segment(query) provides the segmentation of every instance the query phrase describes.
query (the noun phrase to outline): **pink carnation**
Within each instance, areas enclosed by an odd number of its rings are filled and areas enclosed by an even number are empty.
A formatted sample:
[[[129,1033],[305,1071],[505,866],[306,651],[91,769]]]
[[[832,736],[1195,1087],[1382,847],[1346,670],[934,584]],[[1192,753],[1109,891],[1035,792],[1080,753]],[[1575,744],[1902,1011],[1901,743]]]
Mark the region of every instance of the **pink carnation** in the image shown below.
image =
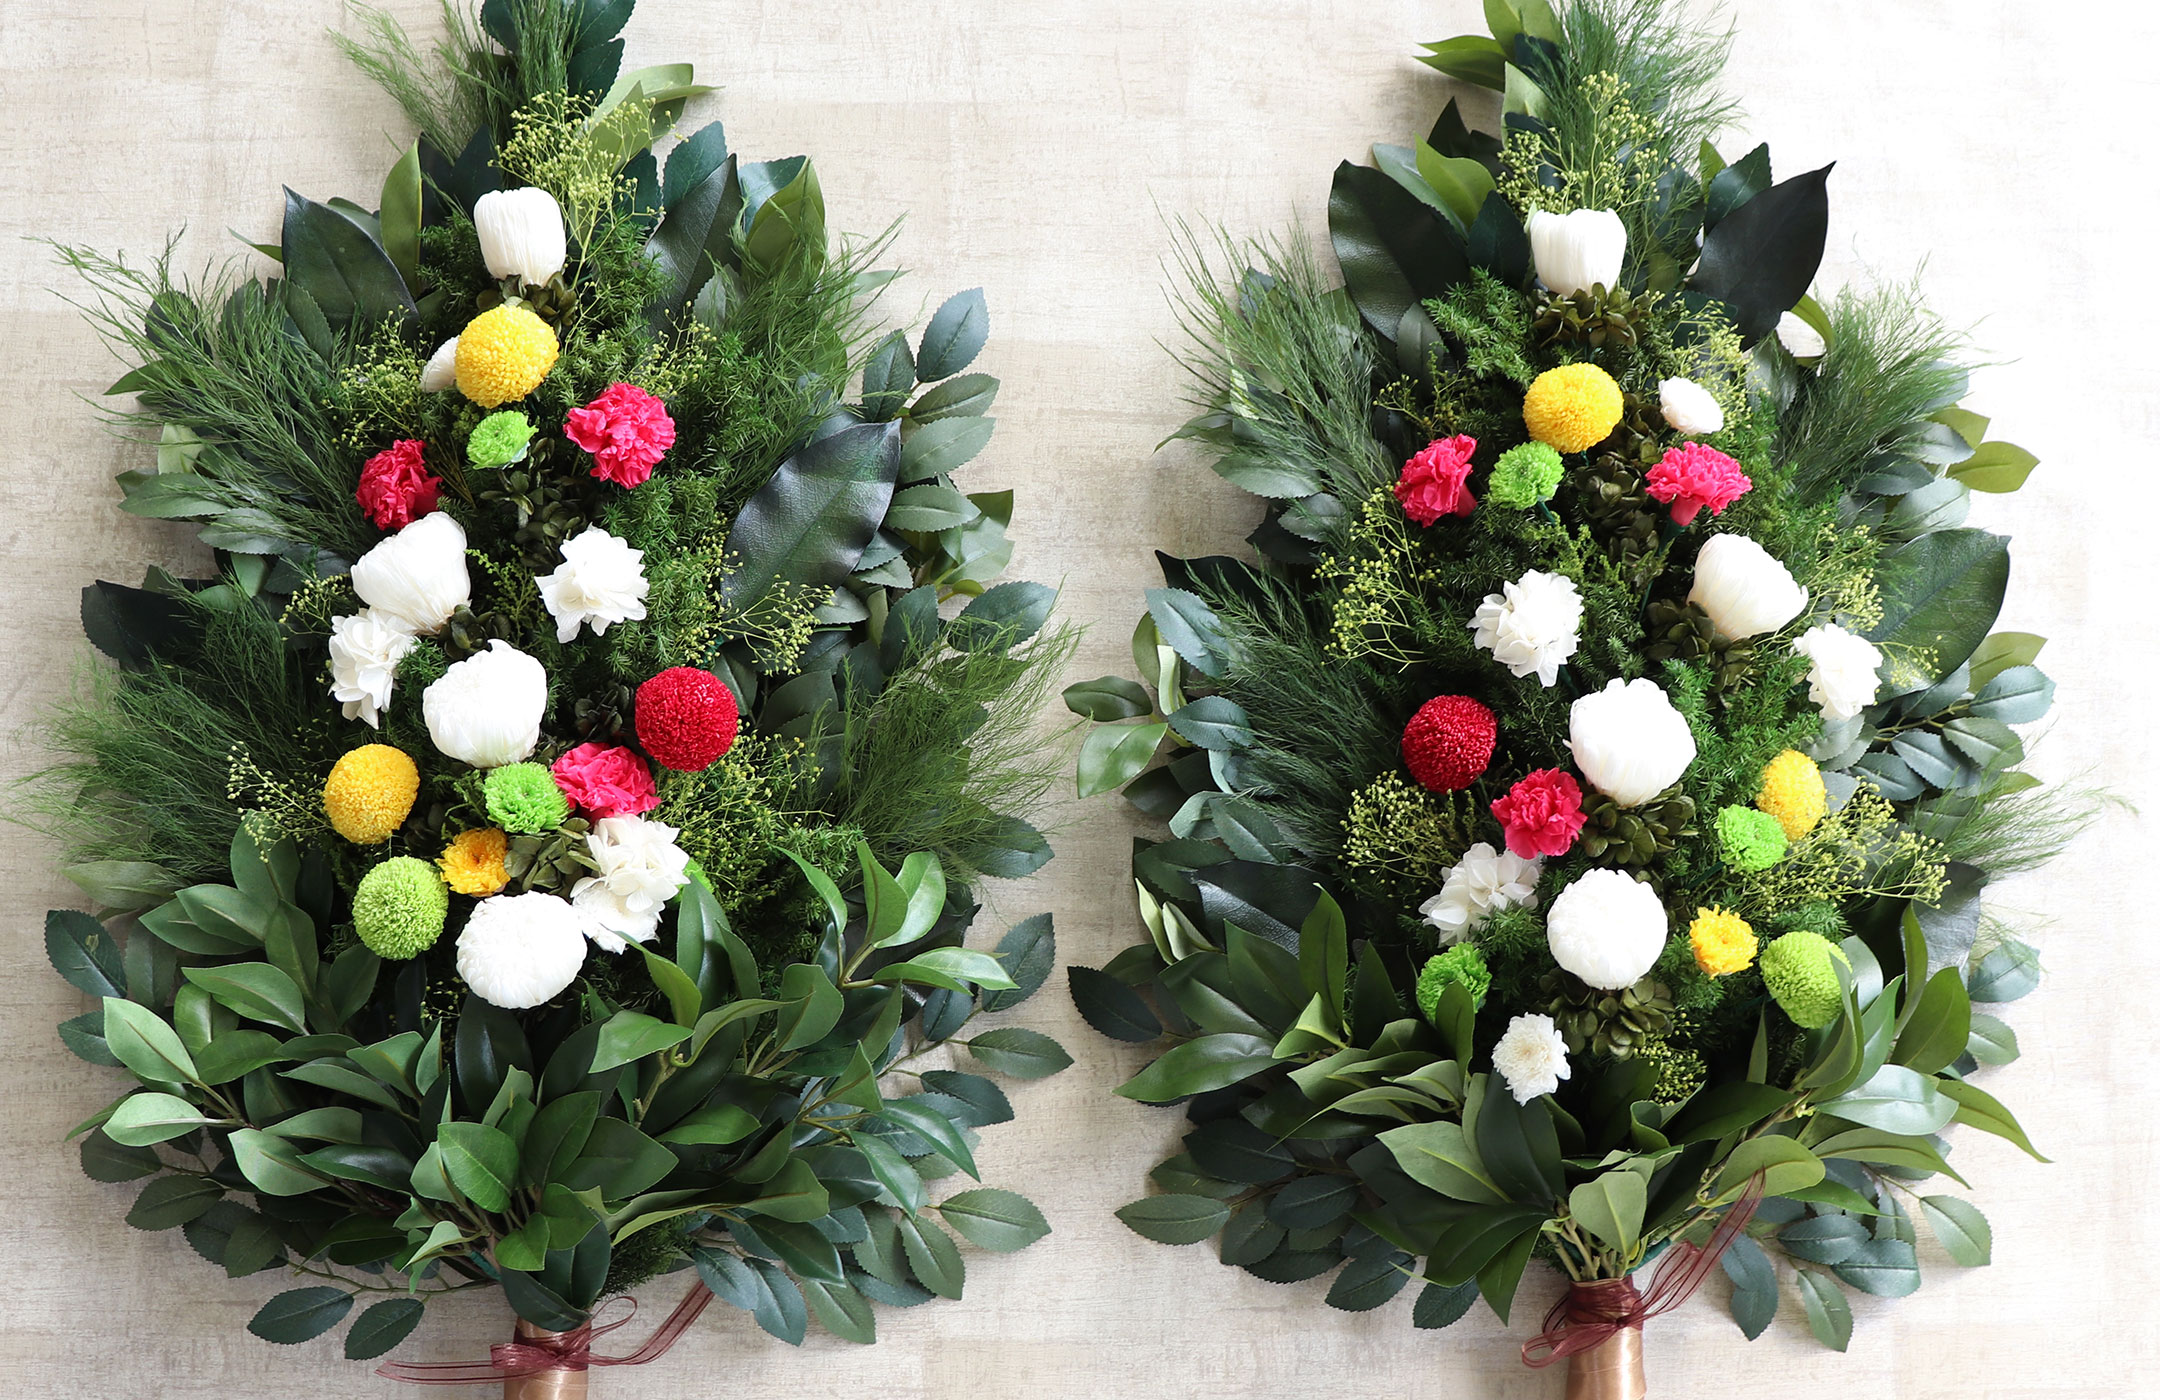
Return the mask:
[[[662,401],[632,384],[615,382],[587,405],[567,412],[564,435],[595,458],[592,476],[631,489],[649,479],[653,467],[676,441],[676,428]]]
[[[1557,857],[1568,853],[1587,819],[1582,810],[1582,792],[1574,777],[1561,769],[1547,769],[1530,772],[1490,806],[1494,817],[1502,823],[1509,852],[1520,858]]]
[[[595,818],[638,815],[659,805],[659,798],[647,763],[630,749],[587,742],[564,753],[550,768],[558,788],[575,807]]]
[[[418,440],[401,440],[370,458],[363,466],[354,497],[377,529],[395,531],[436,510],[443,481],[428,472],[423,462],[423,443]]]
[[[1690,441],[1680,447],[1668,450],[1661,461],[1647,474],[1647,492],[1653,499],[1672,506],[1671,518],[1678,525],[1687,526],[1705,506],[1714,516],[1752,488],[1752,483],[1734,459],[1713,448]]]
[[[1393,492],[1407,515],[1422,526],[1429,526],[1445,515],[1469,515],[1477,502],[1465,484],[1471,470],[1471,460],[1477,446],[1476,440],[1466,434],[1433,441],[1406,462]]]

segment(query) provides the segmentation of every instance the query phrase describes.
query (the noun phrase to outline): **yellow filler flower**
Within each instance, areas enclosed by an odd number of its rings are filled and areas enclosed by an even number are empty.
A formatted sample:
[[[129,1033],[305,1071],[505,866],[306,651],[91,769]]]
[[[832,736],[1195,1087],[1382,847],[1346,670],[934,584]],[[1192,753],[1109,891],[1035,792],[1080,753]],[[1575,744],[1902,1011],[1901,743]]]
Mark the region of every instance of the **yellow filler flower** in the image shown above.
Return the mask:
[[[1620,387],[1606,371],[1592,364],[1572,364],[1542,372],[1528,389],[1523,406],[1524,423],[1532,438],[1564,454],[1583,452],[1609,436],[1622,418],[1624,404]]]
[[[506,834],[496,827],[464,830],[455,836],[438,860],[438,866],[449,889],[463,895],[483,897],[495,894],[505,887],[509,878],[505,863],[507,845]]]
[[[338,760],[325,783],[322,796],[324,808],[334,829],[345,839],[359,845],[377,845],[389,839],[410,813],[418,792],[419,776],[414,760],[397,748],[382,744],[369,744],[351,750]]]
[[[1790,841],[1797,842],[1809,834],[1825,815],[1827,804],[1826,788],[1818,765],[1804,754],[1788,749],[1776,756],[1764,769],[1761,790],[1754,805],[1777,820]]]
[[[455,378],[458,389],[472,402],[489,409],[524,398],[540,385],[557,359],[559,348],[555,332],[543,319],[525,307],[503,304],[482,313],[469,322],[456,341]]]
[[[1688,931],[1697,966],[1710,976],[1724,976],[1744,970],[1754,962],[1757,950],[1757,940],[1750,925],[1737,915],[1717,907],[1700,908]]]

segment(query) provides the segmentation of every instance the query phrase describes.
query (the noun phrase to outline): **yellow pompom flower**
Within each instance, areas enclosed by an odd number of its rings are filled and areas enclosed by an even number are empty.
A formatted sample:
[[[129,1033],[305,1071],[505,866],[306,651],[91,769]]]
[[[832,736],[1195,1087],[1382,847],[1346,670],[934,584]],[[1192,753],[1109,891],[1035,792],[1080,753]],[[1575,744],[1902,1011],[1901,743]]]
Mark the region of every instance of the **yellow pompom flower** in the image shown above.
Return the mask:
[[[1790,841],[1797,842],[1810,833],[1825,815],[1827,804],[1826,788],[1818,765],[1804,754],[1788,749],[1776,756],[1764,769],[1761,789],[1754,806],[1777,820]]]
[[[1724,976],[1744,970],[1754,962],[1757,951],[1757,940],[1750,925],[1737,915],[1717,907],[1700,907],[1688,931],[1697,966],[1710,976]]]
[[[347,840],[360,845],[377,845],[387,840],[405,820],[414,805],[419,785],[419,774],[413,759],[397,748],[382,744],[369,744],[351,750],[338,760],[326,781],[322,796],[324,808],[335,831]]]
[[[540,385],[557,359],[559,348],[555,332],[543,319],[525,307],[503,304],[482,313],[467,324],[455,343],[455,381],[459,390],[474,403],[489,409],[524,398]]]
[[[462,831],[454,837],[439,859],[438,865],[449,888],[459,894],[480,897],[496,894],[507,885],[509,878],[505,863],[507,840],[502,829],[489,827]]]
[[[1524,423],[1532,438],[1564,454],[1583,452],[1611,434],[1623,415],[1623,398],[1619,386],[1607,372],[1592,364],[1572,364],[1542,372],[1528,389],[1523,406]]]

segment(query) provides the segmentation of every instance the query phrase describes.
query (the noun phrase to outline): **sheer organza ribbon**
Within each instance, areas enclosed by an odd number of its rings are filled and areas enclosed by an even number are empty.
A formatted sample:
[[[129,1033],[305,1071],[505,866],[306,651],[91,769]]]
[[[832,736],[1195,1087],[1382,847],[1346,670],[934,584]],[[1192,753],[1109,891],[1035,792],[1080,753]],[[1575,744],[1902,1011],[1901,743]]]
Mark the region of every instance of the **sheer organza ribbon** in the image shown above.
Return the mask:
[[[650,1338],[632,1352],[617,1356],[594,1354],[593,1343],[630,1322],[636,1313],[635,1299],[616,1299],[628,1306],[621,1318],[598,1324],[591,1320],[566,1332],[493,1345],[488,1361],[461,1363],[387,1363],[376,1369],[379,1376],[415,1385],[454,1385],[509,1381],[555,1371],[580,1371],[595,1367],[633,1366],[650,1363],[665,1354],[696,1320],[714,1296],[702,1283],[695,1285]]]
[[[1763,1198],[1764,1176],[1758,1172],[1751,1178],[1704,1245],[1677,1244],[1660,1265],[1647,1292],[1639,1292],[1628,1278],[1574,1284],[1546,1315],[1543,1332],[1522,1345],[1522,1361],[1536,1369],[1599,1346],[1625,1329],[1641,1329],[1649,1319],[1679,1307],[1698,1290],[1732,1242],[1744,1231]]]

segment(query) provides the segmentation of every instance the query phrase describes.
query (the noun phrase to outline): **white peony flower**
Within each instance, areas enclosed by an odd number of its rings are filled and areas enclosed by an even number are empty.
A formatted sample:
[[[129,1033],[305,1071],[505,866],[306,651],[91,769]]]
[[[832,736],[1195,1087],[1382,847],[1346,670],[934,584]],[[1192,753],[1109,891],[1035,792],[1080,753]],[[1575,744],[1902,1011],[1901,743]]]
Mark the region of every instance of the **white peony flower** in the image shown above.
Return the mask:
[[[423,392],[432,393],[444,392],[454,387],[456,381],[455,366],[458,337],[453,337],[441,345],[431,356],[422,369],[419,386]]]
[[[1798,616],[1807,605],[1808,592],[1777,559],[1750,537],[1721,533],[1708,539],[1698,553],[1689,601],[1700,607],[1709,617],[1718,635],[1729,642],[1777,631]]]
[[[1541,1095],[1556,1092],[1561,1081],[1570,1078],[1565,1042],[1551,1017],[1543,1014],[1515,1015],[1493,1050],[1493,1065],[1519,1105]]]
[[[578,881],[570,894],[586,936],[607,952],[622,953],[628,940],[647,942],[654,936],[662,909],[686,884],[689,856],[674,843],[679,830],[661,822],[626,816],[599,819],[587,837],[588,850],[596,866],[596,874]]]
[[[1610,680],[1603,690],[1577,698],[1571,708],[1570,745],[1576,764],[1594,787],[1623,807],[1639,806],[1678,781],[1696,755],[1696,745],[1686,721],[1654,682],[1639,678],[1632,681]]]
[[[588,947],[576,913],[568,902],[555,895],[537,891],[519,895],[486,897],[477,904],[456,941],[456,969],[475,994],[494,1006],[510,1010],[530,1009],[549,1001],[570,986],[582,968]]]
[[[641,571],[643,553],[594,524],[560,546],[563,563],[551,574],[536,579],[543,602],[556,622],[558,642],[568,643],[575,638],[581,625],[590,625],[595,635],[603,635],[613,623],[644,620],[649,583]]]
[[[499,278],[517,277],[524,285],[544,285],[563,268],[566,261],[566,236],[561,209],[552,195],[536,186],[486,193],[475,204],[471,213],[489,275]]]
[[[1783,313],[1776,329],[1777,337],[1784,348],[1797,359],[1817,359],[1827,353],[1827,344],[1820,332],[1792,311]]]
[[[431,634],[439,630],[457,610],[470,602],[471,587],[465,559],[466,537],[461,525],[440,510],[413,522],[367,551],[351,568],[354,591],[385,623],[415,634]]]
[[[1667,913],[1655,890],[1620,870],[1598,868],[1586,871],[1555,897],[1546,918],[1548,947],[1557,963],[1591,987],[1606,990],[1625,989],[1648,973],[1663,951],[1668,935]]]
[[[1419,913],[1438,931],[1440,943],[1451,944],[1468,934],[1491,913],[1511,907],[1535,907],[1536,887],[1543,866],[1539,859],[1525,859],[1482,842],[1467,849],[1459,863],[1447,870],[1442,891],[1421,905]]]
[[[1563,297],[1598,286],[1613,290],[1618,284],[1627,248],[1627,233],[1616,212],[1601,210],[1577,210],[1564,215],[1534,211],[1527,226],[1537,275],[1551,292]]]
[[[342,704],[345,719],[358,718],[373,728],[380,728],[380,714],[390,701],[397,667],[417,642],[410,633],[381,619],[371,608],[335,619],[329,646],[333,698]]]
[[[434,744],[443,754],[479,768],[495,768],[526,759],[538,744],[542,717],[547,703],[547,674],[540,662],[495,638],[488,649],[454,664],[423,693],[423,716]]]
[[[1708,436],[1721,431],[1724,426],[1724,411],[1716,397],[1707,389],[1693,380],[1675,377],[1663,380],[1659,386],[1661,415],[1674,431],[1690,437]]]
[[[1575,653],[1583,614],[1582,599],[1573,581],[1560,575],[1530,569],[1519,580],[1504,584],[1502,593],[1487,596],[1470,620],[1476,646],[1488,651],[1518,679],[1535,674],[1545,688],[1556,684],[1559,667]]]
[[[1793,643],[1793,650],[1813,663],[1808,675],[1810,700],[1819,706],[1824,719],[1832,724],[1852,718],[1874,702],[1878,688],[1878,671],[1885,657],[1872,643],[1840,627],[1828,624],[1812,627]]]

